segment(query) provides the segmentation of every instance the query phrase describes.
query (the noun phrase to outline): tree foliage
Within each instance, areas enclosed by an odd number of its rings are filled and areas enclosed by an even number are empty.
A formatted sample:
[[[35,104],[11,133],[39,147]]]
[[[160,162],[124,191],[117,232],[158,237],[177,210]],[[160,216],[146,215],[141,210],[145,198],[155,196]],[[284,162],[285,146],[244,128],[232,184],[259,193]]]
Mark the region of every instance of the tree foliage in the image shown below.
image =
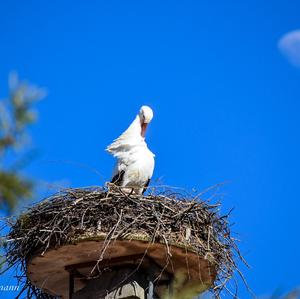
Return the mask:
[[[36,102],[45,96],[45,91],[25,81],[20,81],[16,73],[11,73],[8,80],[9,90],[9,94],[7,98],[0,100],[0,207],[10,212],[15,208],[20,199],[31,197],[34,185],[33,181],[25,176],[22,171],[29,157],[32,149],[29,147],[30,141],[28,130],[29,126],[35,122],[37,118],[37,114],[33,107]]]

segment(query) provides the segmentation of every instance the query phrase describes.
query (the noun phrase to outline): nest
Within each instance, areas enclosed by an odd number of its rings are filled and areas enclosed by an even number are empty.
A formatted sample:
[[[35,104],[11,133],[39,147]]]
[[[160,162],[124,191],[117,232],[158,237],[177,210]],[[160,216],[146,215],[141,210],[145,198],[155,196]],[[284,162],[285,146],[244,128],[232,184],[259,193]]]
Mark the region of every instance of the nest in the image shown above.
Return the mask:
[[[18,298],[54,298],[34,286],[27,277],[27,262],[37,254],[44,254],[47,250],[73,243],[84,237],[91,237],[99,235],[99,231],[106,234],[106,240],[117,240],[128,239],[132,234],[144,236],[150,242],[161,242],[167,247],[173,244],[184,246],[210,262],[216,269],[216,279],[210,289],[214,294],[216,298],[220,298],[220,293],[224,288],[234,296],[234,292],[227,287],[227,283],[233,276],[236,271],[241,274],[237,267],[237,260],[242,258],[236,244],[236,239],[232,237],[228,220],[228,215],[219,215],[219,204],[212,204],[195,196],[175,192],[171,190],[160,192],[156,189],[146,196],[129,195],[124,193],[120,189],[108,190],[104,188],[96,187],[92,188],[68,189],[60,192],[31,207],[16,219],[7,219],[10,229],[6,237],[5,248],[7,266],[17,268],[18,276],[23,285]]]

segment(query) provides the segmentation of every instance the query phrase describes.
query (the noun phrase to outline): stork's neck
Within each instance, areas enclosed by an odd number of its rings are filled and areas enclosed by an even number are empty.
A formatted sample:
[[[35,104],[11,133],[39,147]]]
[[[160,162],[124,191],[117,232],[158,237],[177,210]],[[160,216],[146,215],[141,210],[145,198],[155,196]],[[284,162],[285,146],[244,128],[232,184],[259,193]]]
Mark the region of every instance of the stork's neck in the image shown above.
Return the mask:
[[[120,151],[129,151],[133,149],[133,147],[140,146],[146,146],[144,139],[141,135],[141,123],[139,115],[137,115],[133,122],[131,124],[127,129],[127,130],[120,135],[114,142],[107,147],[107,151],[114,154],[115,155]]]
[[[138,114],[131,124],[127,129],[126,131],[122,133],[120,137],[117,139],[136,139],[136,141],[140,141],[145,139],[141,136],[141,122],[140,117]]]

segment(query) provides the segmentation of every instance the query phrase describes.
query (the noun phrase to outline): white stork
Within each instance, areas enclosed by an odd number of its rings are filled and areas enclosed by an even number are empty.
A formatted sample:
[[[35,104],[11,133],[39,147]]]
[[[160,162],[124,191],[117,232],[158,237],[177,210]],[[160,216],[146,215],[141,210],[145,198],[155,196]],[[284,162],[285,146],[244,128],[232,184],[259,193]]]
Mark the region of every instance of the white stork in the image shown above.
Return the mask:
[[[143,194],[148,186],[154,170],[154,154],[149,150],[145,141],[145,133],[148,125],[153,117],[153,112],[151,108],[147,106],[141,106],[139,113],[125,132],[124,132],[105,149],[118,159],[113,173],[113,176],[111,182],[122,187],[126,187],[125,192],[131,192],[132,190],[137,194]]]

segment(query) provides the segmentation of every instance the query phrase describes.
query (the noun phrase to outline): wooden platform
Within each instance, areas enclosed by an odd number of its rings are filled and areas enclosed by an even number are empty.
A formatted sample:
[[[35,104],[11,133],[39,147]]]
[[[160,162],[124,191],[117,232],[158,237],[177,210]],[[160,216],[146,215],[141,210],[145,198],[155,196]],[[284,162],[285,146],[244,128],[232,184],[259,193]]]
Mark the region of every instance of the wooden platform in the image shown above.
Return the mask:
[[[192,252],[188,252],[185,248],[173,246],[169,246],[170,259],[165,244],[159,243],[152,244],[146,241],[134,240],[118,240],[112,241],[106,249],[101,261],[98,265],[98,269],[109,266],[109,260],[119,258],[136,267],[141,266],[141,258],[130,258],[138,255],[147,256],[168,273],[184,277],[181,287],[192,288],[199,288],[199,292],[209,288],[212,284],[216,276],[216,272],[213,266],[205,259]],[[75,291],[79,290],[85,286],[85,282],[84,277],[89,277],[96,261],[100,259],[101,251],[106,245],[102,237],[102,240],[81,240],[76,244],[63,246],[57,249],[52,249],[46,252],[43,256],[39,255],[31,259],[27,266],[29,278],[34,285],[53,295],[60,296],[66,299],[69,295],[69,269],[72,269],[72,265],[77,264],[79,275],[83,278],[76,278],[74,286]]]

